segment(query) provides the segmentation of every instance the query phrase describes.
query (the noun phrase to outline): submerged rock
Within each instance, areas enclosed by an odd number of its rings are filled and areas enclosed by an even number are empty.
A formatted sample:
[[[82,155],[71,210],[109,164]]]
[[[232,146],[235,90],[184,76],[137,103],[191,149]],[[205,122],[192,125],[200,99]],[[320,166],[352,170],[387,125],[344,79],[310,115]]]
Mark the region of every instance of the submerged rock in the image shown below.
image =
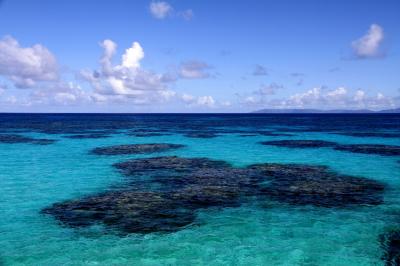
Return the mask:
[[[240,193],[238,189],[234,187],[228,186],[208,185],[210,186],[192,185],[187,185],[181,190],[173,192],[173,197],[182,203],[182,205],[185,205],[192,209],[204,208],[217,206],[222,207],[236,207],[240,205],[239,198]]]
[[[218,135],[212,132],[189,132],[191,133],[187,133],[183,136],[190,138],[214,138],[218,136]]]
[[[370,154],[374,154],[386,156],[400,156],[400,146],[391,145],[371,144],[350,144],[348,145],[339,145],[335,146],[336,151],[337,150],[344,151],[356,153]]]
[[[336,150],[345,151],[356,153],[372,154],[376,154],[386,156],[400,156],[400,146],[393,145],[371,144],[341,144],[333,142],[320,140],[279,140],[275,141],[264,141],[259,143],[265,145],[277,146],[281,147],[294,148],[313,148],[330,147]]]
[[[192,172],[182,174],[181,176],[167,176],[160,179],[158,175],[153,178],[153,181],[168,187],[172,185],[177,190],[179,190],[182,195],[182,199],[187,199],[188,195],[190,197],[195,196],[192,192],[185,196],[183,191],[196,191],[203,195],[211,195],[207,192],[214,192],[214,196],[222,195],[218,198],[210,201],[220,202],[228,195],[229,195],[238,199],[239,196],[250,195],[257,195],[259,178],[259,172],[251,169],[223,168],[206,168],[204,169],[198,169]],[[191,202],[196,203],[196,200],[192,199]]]
[[[135,159],[113,165],[135,182],[139,182],[144,186],[128,185],[122,190],[113,191],[80,199],[55,204],[43,210],[43,213],[50,214],[68,226],[75,227],[87,226],[100,222],[107,226],[123,232],[132,233],[173,232],[194,222],[196,215],[196,210],[214,207],[234,207],[239,206],[249,198],[261,199],[266,197],[288,203],[301,205],[308,204],[324,207],[342,207],[352,204],[379,204],[382,200],[383,185],[375,181],[363,178],[339,175],[329,171],[327,167],[289,164],[257,164],[244,168],[235,168],[226,162],[204,158],[182,158],[174,156]],[[146,176],[143,180],[140,175]],[[136,190],[141,187],[141,191]]]
[[[194,221],[194,216],[193,212],[180,207],[179,202],[173,199],[165,193],[137,191],[117,191],[78,200],[69,201],[61,203],[57,203],[50,207],[43,210],[43,213],[52,215],[65,224],[72,227],[84,227],[99,222],[118,230],[129,233],[173,232],[178,230]]]
[[[399,266],[400,264],[400,230],[395,230],[397,231],[390,231],[386,233],[381,235],[379,241],[380,239],[381,246],[384,252],[383,253],[382,259],[385,263],[385,265],[390,266]]]
[[[181,172],[186,171],[186,172],[201,168],[211,168],[230,167],[230,165],[223,161],[213,160],[205,158],[183,158],[175,156],[165,156],[163,157],[159,157],[147,158],[131,160],[125,162],[113,164],[115,165],[113,166],[121,170],[123,174],[128,175],[133,175],[145,171],[174,170],[172,171]]]
[[[33,139],[30,143],[38,145],[49,145],[54,143],[58,140],[50,139]]]
[[[278,146],[282,147],[295,148],[312,148],[329,147],[333,147],[337,144],[336,143],[328,141],[318,140],[280,140],[276,141],[266,141],[260,142],[260,144],[265,145]]]
[[[129,134],[130,136],[141,137],[147,137],[162,136],[166,136],[171,134],[163,133],[149,132],[147,133],[141,133]]]
[[[52,215],[64,224],[73,227],[84,227],[99,223],[123,232],[132,233],[172,232],[192,223],[195,219],[195,210],[212,207],[235,207],[241,204],[240,198],[248,189],[252,182],[248,173],[253,170],[243,169],[229,169],[225,168],[215,169],[197,169],[193,173],[183,172],[181,177],[170,177],[169,182],[180,184],[169,191],[142,191],[130,190],[109,192],[80,199],[56,204],[43,210],[43,213]]]
[[[158,152],[166,151],[168,150],[181,148],[185,146],[185,145],[178,144],[160,143],[156,143],[152,144],[137,144],[119,145],[106,147],[102,147],[96,148],[92,150],[92,153],[100,155],[115,155],[134,154],[138,154]]]
[[[79,134],[64,136],[64,138],[77,139],[93,139],[106,138],[110,137],[109,135],[98,133],[100,134],[92,133],[90,134]]]
[[[259,136],[257,134],[249,133],[242,133],[244,134],[240,134],[239,136],[244,137],[248,137]]]
[[[342,175],[329,171],[327,167],[292,164],[257,164],[248,167],[252,169],[258,169],[268,176],[272,178],[271,182],[265,187],[262,190],[266,195],[275,200],[297,205],[312,205],[326,207],[343,207],[356,204],[360,205],[376,205],[382,203],[384,186],[380,183],[366,178]]]
[[[58,140],[50,139],[36,139],[24,136],[13,134],[0,134],[0,143],[12,144],[21,143],[29,143],[39,145],[48,145],[53,143],[57,141]]]

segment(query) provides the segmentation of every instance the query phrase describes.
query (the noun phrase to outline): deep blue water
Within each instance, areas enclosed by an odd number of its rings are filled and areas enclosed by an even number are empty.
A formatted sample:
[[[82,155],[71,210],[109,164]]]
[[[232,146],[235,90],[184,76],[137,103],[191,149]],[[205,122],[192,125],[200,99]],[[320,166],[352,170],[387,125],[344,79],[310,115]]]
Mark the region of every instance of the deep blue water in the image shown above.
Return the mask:
[[[400,228],[400,157],[395,150],[400,144],[400,115],[392,114],[328,114],[308,115],[272,114],[28,114],[0,114],[0,265],[385,265],[390,260],[400,259],[397,248],[383,239]],[[129,232],[119,224],[107,223],[100,219],[87,226],[72,226],[42,211],[58,203],[127,190],[161,192],[150,180],[162,173],[162,169],[137,176],[124,176],[113,164],[135,159],[173,156],[181,158],[201,158],[224,161],[230,165],[228,170],[219,170],[223,179],[225,174],[234,181],[243,177],[231,169],[240,171],[251,165],[260,163],[299,164],[313,166],[326,166],[332,176],[347,179],[360,178],[379,183],[385,189],[377,194],[380,201],[373,204],[367,201],[347,202],[349,195],[340,195],[326,206],[323,194],[314,195],[306,202],[302,193],[294,195],[278,189],[278,197],[272,197],[269,190],[246,190],[246,194],[234,199],[236,204],[213,204],[189,210],[194,220],[167,233],[156,227],[150,232]],[[380,152],[354,152],[334,148],[339,146],[300,148],[264,145],[259,142],[277,140],[320,140],[332,142],[336,145],[367,144],[379,145]],[[91,152],[93,148],[127,144],[151,144],[155,143],[183,144],[182,148],[149,153],[117,155],[98,155]],[[274,181],[273,176],[261,175],[260,186],[268,188]],[[300,181],[312,173],[306,171],[295,175]],[[297,189],[298,183],[293,185],[290,180],[288,190]],[[161,193],[173,194],[174,188]],[[182,173],[175,178],[184,178],[187,173]],[[92,138],[81,138],[91,134]]]

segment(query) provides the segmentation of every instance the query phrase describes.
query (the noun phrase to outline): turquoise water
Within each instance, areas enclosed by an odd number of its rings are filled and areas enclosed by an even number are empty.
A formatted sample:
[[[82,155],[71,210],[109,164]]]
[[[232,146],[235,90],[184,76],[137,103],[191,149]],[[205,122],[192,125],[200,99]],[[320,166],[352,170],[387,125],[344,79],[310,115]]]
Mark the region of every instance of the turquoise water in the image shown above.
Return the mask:
[[[260,145],[258,141],[286,139],[310,139],[327,140],[345,144],[360,143],[400,145],[400,138],[354,137],[326,133],[296,132],[292,137],[272,136],[259,136],[243,137],[238,134],[224,134],[210,139],[188,138],[180,134],[151,137],[136,137],[123,134],[124,129],[108,138],[92,139],[73,139],[63,138],[63,134],[48,134],[36,132],[26,132],[23,136],[58,139],[51,145],[33,145],[28,143],[0,144],[0,265],[384,265],[378,236],[390,228],[398,228],[400,220],[400,165],[398,156],[387,157],[369,154],[360,154],[337,151],[330,148],[296,149]],[[199,211],[195,223],[173,233],[129,234],[123,236],[106,232],[101,225],[78,229],[63,226],[52,217],[39,212],[54,203],[108,190],[116,186],[123,186],[126,178],[113,168],[111,164],[134,158],[152,157],[165,155],[176,155],[182,157],[204,157],[227,161],[235,166],[242,167],[256,163],[270,162],[326,165],[338,173],[365,177],[381,181],[387,185],[383,204],[376,206],[357,206],[346,208],[324,208],[309,206],[295,206],[268,200],[248,202],[236,208],[212,208]],[[188,147],[165,152],[142,155],[98,156],[87,153],[92,148],[119,144],[156,143],[162,142],[184,144]]]

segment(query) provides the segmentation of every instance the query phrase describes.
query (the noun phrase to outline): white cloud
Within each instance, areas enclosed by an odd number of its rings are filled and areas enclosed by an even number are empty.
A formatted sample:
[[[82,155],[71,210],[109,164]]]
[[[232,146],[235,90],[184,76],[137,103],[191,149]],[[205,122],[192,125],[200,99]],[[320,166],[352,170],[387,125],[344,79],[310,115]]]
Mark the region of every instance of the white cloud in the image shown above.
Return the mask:
[[[162,99],[166,101],[170,100],[171,99],[177,95],[178,94],[174,91],[170,90],[163,90],[165,91],[160,91],[159,93]]]
[[[184,93],[184,94],[180,96],[181,100],[189,106],[195,106],[210,107],[214,107],[218,104],[217,103],[212,96],[201,96],[197,97],[189,94]],[[228,105],[221,104],[221,105],[226,106]]]
[[[214,106],[215,102],[215,101],[212,96],[202,96],[197,99],[197,104],[199,105],[211,107]]]
[[[181,96],[182,100],[186,103],[193,103],[195,101],[195,97],[193,95],[187,94],[186,93]]]
[[[34,89],[26,100],[29,104],[33,104],[44,105],[42,104],[51,105],[69,105],[86,104],[92,102],[91,93],[83,90],[78,84],[71,82],[65,83],[67,82],[60,81],[60,82],[48,84],[43,87]]]
[[[162,20],[163,19],[165,19],[169,17],[175,17],[182,18],[187,21],[188,21],[194,18],[194,13],[192,9],[188,9],[181,11],[174,11],[174,8],[168,3],[164,1],[152,1],[149,6],[149,10],[151,14],[154,18]]]
[[[4,76],[12,81],[16,87],[21,88],[34,87],[38,81],[54,81],[58,79],[58,65],[55,56],[45,47],[39,44],[34,45],[31,47],[21,47],[17,40],[10,36],[6,36],[0,40],[0,75]]]
[[[210,77],[210,73],[207,71],[212,67],[207,64],[207,63],[200,61],[194,60],[190,60],[192,61],[187,61],[182,63],[179,70],[179,75],[181,78],[188,79],[202,79]]]
[[[74,102],[78,99],[77,98],[74,94],[62,92],[55,94],[54,99],[58,102],[64,104],[66,104],[70,102]]]
[[[220,105],[224,107],[228,107],[232,106],[232,103],[230,101],[223,101],[219,104],[222,104]]]
[[[384,38],[384,32],[382,27],[376,24],[372,24],[369,29],[367,33],[359,39],[352,42],[352,46],[354,53],[357,58],[368,58],[375,57],[380,55],[380,46]]]
[[[302,109],[307,108],[323,109],[327,110],[338,109],[368,109],[377,110],[394,108],[400,104],[400,97],[388,97],[381,93],[369,96],[364,90],[359,89],[354,91],[344,87],[339,87],[335,89],[329,89],[322,87],[316,87],[299,93],[296,93],[285,98],[269,97],[258,93],[254,93],[245,97],[240,95],[238,95],[240,99],[238,102],[254,109],[257,108],[298,108]]]
[[[326,92],[326,97],[329,98],[336,100],[339,100],[345,98],[347,95],[347,89],[343,87],[338,87],[337,89],[330,91],[327,94]]]
[[[122,57],[122,66],[128,68],[137,68],[140,66],[140,62],[144,57],[144,52],[141,46],[138,42],[134,42],[132,45],[132,47],[127,49],[125,53]]]
[[[107,74],[112,72],[112,64],[111,60],[115,53],[116,53],[117,45],[113,41],[106,39],[108,40],[104,40],[100,45],[104,50],[103,56],[101,57],[100,61],[102,68],[103,73]]]
[[[14,95],[10,96],[6,98],[6,103],[11,104],[16,104],[18,100],[17,99]]]
[[[256,104],[260,104],[260,100],[253,96],[248,96],[244,98],[244,103],[247,104],[253,105]]]
[[[357,102],[363,102],[365,98],[366,94],[364,91],[359,89],[360,90],[357,90],[353,98],[354,101]]]
[[[394,108],[396,105],[395,98],[386,97],[382,93],[378,93],[374,96],[368,96],[366,92],[360,89],[353,92],[350,91],[344,87],[339,87],[336,89],[330,90],[320,87],[316,87],[305,92],[292,95],[285,99],[279,100],[275,99],[265,104],[277,108],[308,108],[331,109],[361,109],[359,108],[377,109]]]
[[[172,6],[166,2],[162,1],[158,1],[160,2],[151,2],[150,5],[149,10],[150,8],[150,12],[154,18],[159,19],[163,19],[172,14],[173,10]]]
[[[219,105],[212,96],[192,96],[188,94],[179,94],[170,88],[171,84],[180,78],[205,78],[211,75],[206,71],[211,67],[204,62],[196,61],[189,61],[182,64],[180,68],[171,73],[161,74],[144,69],[140,64],[146,54],[139,42],[133,42],[131,46],[123,52],[118,63],[113,61],[117,53],[117,44],[111,40],[105,40],[99,44],[103,49],[99,64],[99,68],[94,70],[83,69],[77,77],[87,82],[91,87],[83,90],[78,83],[66,81],[59,76],[57,64],[54,56],[45,48],[39,45],[28,48],[23,48],[19,46],[18,42],[10,37],[0,40],[0,47],[6,48],[0,51],[0,74],[13,81],[15,86],[19,86],[22,82],[16,83],[17,78],[23,82],[24,86],[30,85],[29,90],[13,95],[5,91],[6,86],[0,85],[0,92],[3,98],[2,102],[16,106],[88,106],[92,104],[122,104],[126,106],[145,105],[177,101],[183,102],[187,105],[198,107],[212,107]],[[220,106],[228,106],[227,102]]]
[[[100,70],[91,71],[86,69],[80,72],[81,76],[84,80],[88,81],[93,89],[93,94],[92,99],[99,102],[112,101],[123,101],[138,104],[147,104],[169,100],[174,96],[174,92],[167,88],[167,83],[175,80],[166,79],[165,75],[159,74],[143,69],[140,65],[142,58],[143,60],[145,53],[139,42],[134,42],[130,48],[126,49],[121,59],[121,63],[115,65],[111,62],[116,52],[117,45],[112,40],[106,40],[101,43],[101,47],[104,49],[103,54],[100,60]]]
[[[311,104],[320,100],[321,98],[321,88],[314,88],[302,93],[298,93],[293,95],[289,97],[288,103],[291,105],[293,105],[299,107],[303,107],[306,105]]]

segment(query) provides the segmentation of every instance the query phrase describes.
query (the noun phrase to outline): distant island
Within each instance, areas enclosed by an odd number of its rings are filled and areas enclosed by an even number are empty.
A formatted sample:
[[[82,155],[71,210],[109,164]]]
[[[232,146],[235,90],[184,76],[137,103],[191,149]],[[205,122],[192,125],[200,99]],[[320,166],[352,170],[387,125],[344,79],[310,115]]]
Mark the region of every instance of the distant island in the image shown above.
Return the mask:
[[[252,113],[262,113],[281,114],[291,113],[295,114],[316,113],[333,113],[338,114],[342,113],[345,114],[347,113],[352,114],[373,113],[400,113],[400,108],[396,108],[394,109],[389,109],[377,111],[366,109],[347,110],[343,109],[326,110],[318,109],[263,109],[251,112]]]

